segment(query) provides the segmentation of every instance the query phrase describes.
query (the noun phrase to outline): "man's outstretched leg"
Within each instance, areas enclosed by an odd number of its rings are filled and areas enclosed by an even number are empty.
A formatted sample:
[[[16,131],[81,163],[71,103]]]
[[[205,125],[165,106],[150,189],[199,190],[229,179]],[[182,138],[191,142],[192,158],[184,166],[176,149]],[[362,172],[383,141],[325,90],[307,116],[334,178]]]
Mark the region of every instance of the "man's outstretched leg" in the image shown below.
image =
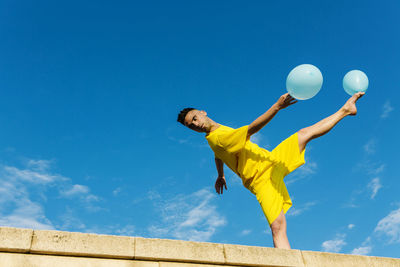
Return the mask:
[[[301,129],[298,133],[299,147],[300,151],[304,150],[308,142],[313,139],[321,136],[325,134],[331,130],[340,120],[347,116],[352,116],[356,115],[357,111],[356,105],[356,101],[360,98],[366,93],[362,92],[359,92],[348,99],[348,100],[337,112],[330,116],[309,127]]]
[[[283,209],[280,214],[276,220],[271,224],[271,228],[273,239],[274,247],[276,248],[291,249],[288,239],[286,231],[287,228],[285,215],[283,211]]]

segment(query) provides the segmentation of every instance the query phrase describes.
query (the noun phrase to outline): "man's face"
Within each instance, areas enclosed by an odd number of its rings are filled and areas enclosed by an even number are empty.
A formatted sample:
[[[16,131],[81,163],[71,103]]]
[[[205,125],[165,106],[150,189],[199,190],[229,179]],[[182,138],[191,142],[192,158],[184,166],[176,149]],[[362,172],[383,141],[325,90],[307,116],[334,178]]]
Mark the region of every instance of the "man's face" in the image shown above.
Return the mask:
[[[211,126],[209,120],[205,111],[194,110],[190,110],[187,114],[184,121],[185,126],[186,126],[191,129],[198,132],[207,132]]]

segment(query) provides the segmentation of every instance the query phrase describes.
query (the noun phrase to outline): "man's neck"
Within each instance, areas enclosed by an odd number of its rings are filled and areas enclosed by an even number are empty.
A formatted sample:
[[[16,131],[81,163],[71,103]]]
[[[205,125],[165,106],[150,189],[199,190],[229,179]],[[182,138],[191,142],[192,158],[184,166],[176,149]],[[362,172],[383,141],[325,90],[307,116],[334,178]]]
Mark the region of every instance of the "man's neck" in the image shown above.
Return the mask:
[[[221,125],[213,121],[212,120],[210,129],[207,133],[207,135],[211,133],[213,131],[214,131],[220,127]]]

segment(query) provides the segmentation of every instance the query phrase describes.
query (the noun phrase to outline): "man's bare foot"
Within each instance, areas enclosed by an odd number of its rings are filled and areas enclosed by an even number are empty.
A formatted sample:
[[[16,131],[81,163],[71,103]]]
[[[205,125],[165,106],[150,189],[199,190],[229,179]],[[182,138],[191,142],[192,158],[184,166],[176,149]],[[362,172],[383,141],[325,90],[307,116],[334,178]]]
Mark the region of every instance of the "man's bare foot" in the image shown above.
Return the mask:
[[[357,109],[356,104],[355,106],[357,100],[362,97],[365,93],[366,92],[358,92],[348,99],[348,100],[341,109],[348,115],[353,116],[357,114]]]

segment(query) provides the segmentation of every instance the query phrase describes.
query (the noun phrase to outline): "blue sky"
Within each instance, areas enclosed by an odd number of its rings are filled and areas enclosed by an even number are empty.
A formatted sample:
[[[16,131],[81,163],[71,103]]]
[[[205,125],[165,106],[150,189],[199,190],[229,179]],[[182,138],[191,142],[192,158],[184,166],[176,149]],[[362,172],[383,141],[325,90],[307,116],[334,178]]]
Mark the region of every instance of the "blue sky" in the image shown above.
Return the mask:
[[[255,197],[241,185],[241,180],[225,167],[229,190],[219,197],[213,190],[216,173],[213,156],[203,135],[190,131],[176,122],[177,113],[184,107],[191,106],[206,110],[211,118],[224,125],[239,127],[250,123],[267,109],[284,93],[286,76],[297,65],[307,63],[317,66],[324,76],[322,91],[312,99],[300,102],[280,112],[252,141],[270,150],[291,134],[335,112],[349,97],[342,88],[342,78],[351,69],[360,69],[368,75],[370,83],[367,93],[358,103],[359,115],[344,120],[327,135],[310,143],[306,153],[307,163],[285,179],[294,204],[287,216],[289,237],[292,247],[298,249],[396,257],[400,256],[400,216],[398,136],[400,129],[398,115],[400,43],[399,17],[400,5],[398,1],[288,1],[283,3],[224,1],[73,1],[17,1],[5,0],[0,2],[0,225],[34,228],[216,242],[272,247],[271,232]]]

